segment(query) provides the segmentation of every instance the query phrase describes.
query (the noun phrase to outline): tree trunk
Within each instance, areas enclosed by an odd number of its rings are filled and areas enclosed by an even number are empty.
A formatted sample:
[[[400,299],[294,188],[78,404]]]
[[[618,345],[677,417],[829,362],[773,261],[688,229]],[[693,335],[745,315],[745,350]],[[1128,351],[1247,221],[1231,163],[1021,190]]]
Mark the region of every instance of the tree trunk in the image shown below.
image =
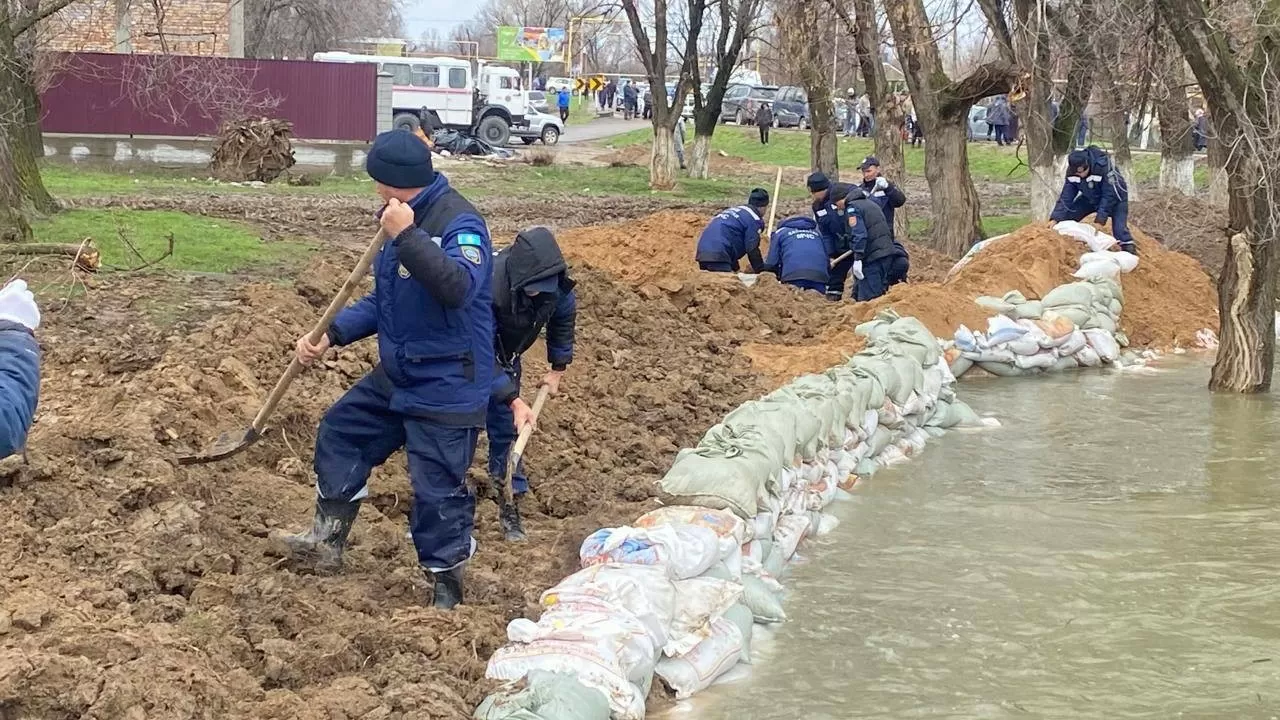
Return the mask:
[[[1023,111],[1025,134],[1031,183],[1031,216],[1034,221],[1046,221],[1052,211],[1062,185],[1062,170],[1058,167],[1053,145],[1053,129],[1050,116],[1052,81],[1051,48],[1047,22],[1042,13],[1042,4],[1033,0],[1015,0],[1015,25],[1012,36],[1016,61],[1027,85],[1027,95]]]
[[[821,41],[822,35],[818,0],[790,0],[783,10],[785,14],[782,25],[784,52],[798,61],[801,82],[808,96],[810,111],[810,167],[827,175],[833,182],[839,180],[838,143],[831,89],[828,79],[826,63],[822,55]]]
[[[811,100],[809,104],[811,116],[810,138],[812,166],[826,174],[833,182],[839,179],[838,140],[833,105],[829,89],[822,87],[828,91],[816,101]],[[810,93],[810,99],[815,96]]]
[[[1276,139],[1279,129],[1273,104],[1265,101],[1280,92],[1280,79],[1275,68],[1280,62],[1280,24],[1275,3],[1266,3],[1257,14],[1254,47],[1247,59],[1237,56],[1222,27],[1210,21],[1201,0],[1156,0],[1161,18],[1173,35],[1192,70],[1215,118],[1215,134],[1225,146],[1235,149],[1225,159],[1229,199],[1227,252],[1219,284],[1220,343],[1209,386],[1212,390],[1236,392],[1262,392],[1270,389],[1275,345],[1276,236],[1278,229],[1272,209],[1280,206],[1280,145]]]
[[[1016,77],[1013,66],[1004,62],[989,63],[981,66],[963,80],[953,81],[945,75],[922,0],[896,0],[885,4],[900,60],[925,137],[925,173],[931,195],[933,239],[939,250],[959,255],[983,237],[978,196],[968,171],[967,154],[967,120],[970,106],[981,98],[1008,91]]]
[[[34,212],[45,213],[56,212],[58,205],[44,186],[37,163],[37,143],[39,139],[39,107],[33,83],[34,71],[19,53],[7,21],[0,24],[0,108],[8,108],[12,110],[0,110],[0,143],[7,145],[7,164],[10,169],[0,176],[0,182],[13,182],[19,201],[15,210],[25,216]],[[40,143],[38,150],[43,155],[43,147]]]
[[[12,162],[8,139],[0,134],[0,242],[29,242],[32,238],[31,228],[26,219],[25,204],[21,196],[17,174]]]
[[[691,178],[706,179],[710,178],[709,165],[709,159],[711,139],[709,135],[696,134],[690,151],[687,158],[688,173]]]
[[[1210,117],[1209,125],[1209,133],[1206,162],[1208,173],[1208,200],[1211,204],[1224,208],[1229,205],[1228,182],[1226,168],[1227,153],[1219,138],[1211,111],[1205,114]]]
[[[901,132],[905,112],[897,96],[890,92],[881,56],[882,43],[877,22],[874,0],[853,0],[856,27],[853,28],[857,55],[873,114],[875,152],[880,164],[882,174],[900,186],[907,179]],[[901,241],[909,240],[909,215],[905,206],[895,211],[894,236]],[[839,13],[842,7],[837,1],[835,7]]]
[[[925,175],[931,191],[932,233],[934,244],[940,251],[956,256],[964,254],[971,245],[984,237],[981,221],[979,198],[968,171],[967,148],[967,129],[956,121],[926,126],[925,161]]]
[[[650,175],[650,187],[655,190],[671,190],[675,188],[678,169],[678,163],[674,150],[674,135],[672,129],[655,122],[653,146],[651,154]]]
[[[1161,148],[1160,189],[1190,196],[1194,194],[1194,144],[1191,121],[1185,88],[1187,83],[1184,63],[1166,30],[1157,36],[1162,45],[1160,65],[1165,69],[1158,74],[1155,101],[1159,124]]]

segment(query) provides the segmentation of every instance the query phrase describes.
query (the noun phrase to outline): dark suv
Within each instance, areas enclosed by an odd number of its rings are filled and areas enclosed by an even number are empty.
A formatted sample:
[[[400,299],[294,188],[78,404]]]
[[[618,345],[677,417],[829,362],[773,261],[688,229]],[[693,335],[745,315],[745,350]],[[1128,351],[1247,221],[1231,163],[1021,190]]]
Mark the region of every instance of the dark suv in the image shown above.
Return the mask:
[[[754,122],[755,114],[761,103],[765,102],[773,103],[777,88],[771,86],[736,84],[728,87],[722,103],[721,118],[722,123],[731,120],[742,126]]]
[[[784,86],[778,89],[773,104],[774,116],[779,127],[795,125],[802,129],[807,129],[810,125],[810,116],[807,95],[804,89],[796,86]]]

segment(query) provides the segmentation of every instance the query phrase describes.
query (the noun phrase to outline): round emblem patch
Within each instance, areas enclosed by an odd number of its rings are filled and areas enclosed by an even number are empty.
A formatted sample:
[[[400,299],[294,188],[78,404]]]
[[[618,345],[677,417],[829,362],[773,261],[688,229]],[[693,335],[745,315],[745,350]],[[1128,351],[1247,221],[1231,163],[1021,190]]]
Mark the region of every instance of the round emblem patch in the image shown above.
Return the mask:
[[[403,264],[399,264],[398,268],[398,272],[399,276],[403,279],[408,279],[410,276],[410,272]]]
[[[482,260],[482,255],[479,248],[472,246],[462,246],[461,251],[462,255],[469,261],[477,265],[481,264]]]

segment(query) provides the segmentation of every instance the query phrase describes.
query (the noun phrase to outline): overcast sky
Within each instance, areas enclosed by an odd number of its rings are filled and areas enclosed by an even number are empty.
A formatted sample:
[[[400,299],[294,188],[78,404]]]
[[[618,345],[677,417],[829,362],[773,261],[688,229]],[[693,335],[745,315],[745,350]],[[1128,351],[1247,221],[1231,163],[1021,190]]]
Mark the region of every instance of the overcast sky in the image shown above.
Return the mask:
[[[418,38],[425,30],[432,29],[445,36],[457,25],[469,20],[474,14],[479,3],[462,0],[403,0],[402,12],[406,34],[410,38]]]

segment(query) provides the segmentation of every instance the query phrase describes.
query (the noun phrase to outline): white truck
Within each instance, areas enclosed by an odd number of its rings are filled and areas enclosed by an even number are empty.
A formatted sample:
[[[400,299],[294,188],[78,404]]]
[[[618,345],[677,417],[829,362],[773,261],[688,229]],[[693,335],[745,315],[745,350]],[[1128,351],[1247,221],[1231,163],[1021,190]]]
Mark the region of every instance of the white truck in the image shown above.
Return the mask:
[[[392,75],[392,121],[394,127],[414,131],[425,121],[436,126],[467,131],[495,146],[507,145],[513,129],[527,125],[528,107],[519,72],[511,68],[450,57],[407,57],[364,55],[342,52],[319,52],[312,59],[321,62],[360,63],[377,64],[380,71]]]

